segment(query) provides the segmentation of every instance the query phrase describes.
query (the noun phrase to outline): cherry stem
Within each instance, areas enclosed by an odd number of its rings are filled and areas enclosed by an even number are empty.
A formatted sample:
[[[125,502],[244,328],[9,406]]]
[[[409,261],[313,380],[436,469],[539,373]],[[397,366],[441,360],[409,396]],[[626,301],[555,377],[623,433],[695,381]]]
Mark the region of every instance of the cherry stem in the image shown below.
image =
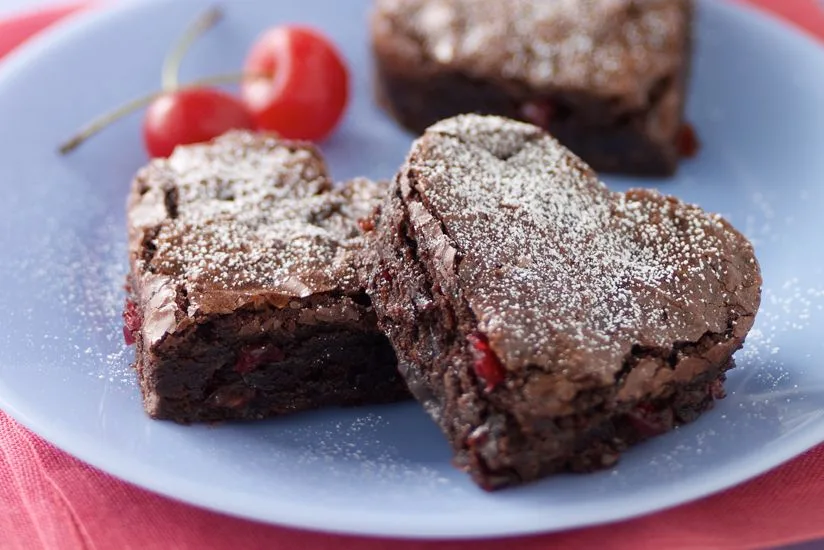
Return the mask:
[[[165,89],[133,100],[114,110],[100,116],[92,121],[80,130],[75,135],[59,146],[59,152],[64,155],[74,150],[85,141],[121,118],[151,103],[169,92]],[[173,91],[195,88],[236,83],[248,78],[254,78],[258,75],[248,75],[241,72],[210,77],[194,81],[182,87],[176,87]]]
[[[182,61],[194,42],[202,35],[217,24],[223,18],[223,12],[219,7],[213,6],[199,16],[189,25],[164,61],[161,76],[161,86],[164,91],[169,91],[177,89],[179,85],[179,71]]]

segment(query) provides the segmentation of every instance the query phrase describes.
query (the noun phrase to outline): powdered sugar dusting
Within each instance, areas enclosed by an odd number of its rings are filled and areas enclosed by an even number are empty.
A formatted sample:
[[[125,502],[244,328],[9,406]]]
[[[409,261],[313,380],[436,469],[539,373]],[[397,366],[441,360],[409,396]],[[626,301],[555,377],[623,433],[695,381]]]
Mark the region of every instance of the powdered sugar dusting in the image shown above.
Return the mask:
[[[56,360],[51,367],[56,374],[62,368],[72,369],[81,368],[90,376],[104,380],[112,387],[131,388],[134,384],[134,374],[131,368],[131,352],[123,343],[121,314],[123,305],[127,254],[122,220],[118,216],[102,215],[95,218],[90,232],[45,230],[42,235],[42,240],[33,244],[34,256],[41,253],[49,262],[33,265],[28,257],[13,258],[3,265],[17,277],[24,278],[31,292],[29,301],[49,304],[48,318],[43,322],[43,312],[29,308],[5,312],[10,316],[29,323],[33,317],[39,320],[38,333],[29,334],[27,345]],[[33,357],[25,357],[24,361],[31,362]]]
[[[309,145],[286,143],[270,137],[234,132],[208,145],[179,148],[168,161],[156,161],[140,174],[137,181],[137,195],[130,213],[132,224],[142,230],[157,231],[153,241],[156,250],[149,259],[148,269],[171,277],[194,293],[206,290],[243,291],[262,289],[298,297],[339,288],[354,288],[356,276],[353,255],[361,245],[357,220],[370,215],[383,188],[366,180],[357,180],[333,191],[323,162],[316,150]]]
[[[819,354],[814,352],[823,347],[820,342],[807,344],[807,353],[800,357],[791,348],[802,348],[791,343],[793,336],[807,338],[803,335],[824,317],[824,287],[806,287],[798,278],[790,278],[775,287],[765,288],[758,322],[748,336],[747,344],[737,357],[740,366],[749,367],[749,375],[741,384],[744,401],[754,403],[774,401],[796,397],[812,392],[824,392],[824,388],[800,387],[794,381],[807,365],[813,365]],[[754,379],[756,388],[754,392],[747,389],[747,382]],[[787,359],[791,357],[801,364],[787,365]]]
[[[624,194],[610,192],[578,159],[535,127],[495,117],[463,116],[437,124],[416,146],[409,162],[424,202],[443,224],[451,242],[427,242],[424,236],[419,245],[442,257],[445,246],[457,249],[460,288],[448,291],[462,293],[499,354],[505,355],[508,364],[559,365],[602,370],[603,376],[612,377],[632,345],[668,349],[677,341],[696,341],[707,332],[725,334],[733,322],[741,325],[733,331],[741,337],[748,330],[758,306],[759,271],[751,245],[717,216],[653,191],[637,190]],[[427,215],[411,206],[410,213],[424,224]]]
[[[781,347],[775,342],[782,333],[806,330],[814,317],[824,315],[824,289],[818,288],[804,288],[797,278],[791,278],[784,282],[779,289],[775,290],[768,288],[764,290],[763,305],[760,315],[761,323],[751,331],[748,340],[752,344],[742,351],[742,357],[749,359],[765,360],[780,353]]]
[[[123,239],[112,240],[109,236],[116,231],[122,234],[123,227],[112,220],[101,225],[95,247],[78,257],[76,262],[69,265],[65,275],[77,293],[61,297],[65,306],[73,309],[81,321],[67,327],[65,346],[78,363],[92,363],[99,366],[88,374],[105,380],[109,383],[124,387],[131,387],[135,381],[132,367],[132,352],[123,341],[121,316],[124,300],[124,284],[126,267],[126,248]]]
[[[312,426],[300,434],[288,434],[292,437],[308,440],[296,459],[299,466],[323,468],[331,478],[351,479],[354,475],[386,487],[414,481],[419,491],[442,491],[456,488],[450,479],[444,476],[442,469],[409,460],[400,450],[380,439],[376,434],[390,430],[398,422],[390,422],[380,414],[368,412],[351,419]]]
[[[375,30],[381,48],[397,48],[409,55],[409,50],[415,50],[422,57],[480,78],[508,78],[538,88],[549,86],[583,88],[599,91],[606,95],[621,95],[632,101],[642,101],[652,83],[668,74],[675,74],[683,61],[681,54],[685,43],[690,2],[686,0],[654,0],[643,2],[627,0],[378,0]]]

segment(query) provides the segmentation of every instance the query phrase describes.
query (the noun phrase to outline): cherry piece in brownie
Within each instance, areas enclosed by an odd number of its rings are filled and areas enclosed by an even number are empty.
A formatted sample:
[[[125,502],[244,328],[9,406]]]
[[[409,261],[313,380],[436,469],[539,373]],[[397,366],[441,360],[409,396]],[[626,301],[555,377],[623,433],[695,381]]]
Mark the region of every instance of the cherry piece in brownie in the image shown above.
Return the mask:
[[[330,405],[353,405],[393,401],[407,396],[390,343],[377,329],[375,314],[361,284],[358,265],[363,240],[357,222],[372,213],[386,186],[359,179],[334,190],[320,155],[311,145],[281,141],[269,136],[234,131],[208,144],[179,147],[169,159],[155,160],[139,172],[134,181],[128,209],[131,273],[131,297],[124,312],[125,336],[136,343],[136,362],[146,410],[151,416],[180,422],[259,418]]]
[[[493,114],[526,121],[544,127],[597,171],[659,176],[672,174],[677,168],[682,140],[683,114],[691,51],[693,0],[376,0],[372,20],[372,37],[379,99],[404,126],[418,133],[441,119],[464,113]]]
[[[561,470],[588,471],[613,465],[627,446],[696,418],[722,396],[725,376],[754,321],[760,303],[761,275],[751,244],[724,219],[650,189],[611,193],[582,161],[536,126],[497,117],[467,115],[439,122],[416,141],[392,188],[372,234],[375,257],[368,287],[382,327],[391,339],[410,390],[442,428],[453,448],[456,463],[484,488],[492,489],[534,480]]]

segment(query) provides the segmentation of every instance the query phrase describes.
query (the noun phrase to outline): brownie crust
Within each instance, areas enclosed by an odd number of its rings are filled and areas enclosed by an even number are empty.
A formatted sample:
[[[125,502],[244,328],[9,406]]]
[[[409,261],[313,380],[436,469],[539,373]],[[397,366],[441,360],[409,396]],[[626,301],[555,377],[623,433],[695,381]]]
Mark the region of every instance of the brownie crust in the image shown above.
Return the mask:
[[[209,144],[181,147],[167,160],[154,160],[136,175],[128,205],[130,248],[130,298],[125,312],[127,334],[136,344],[136,367],[147,412],[154,417],[182,422],[260,418],[326,406],[390,402],[407,396],[390,344],[377,328],[375,314],[362,285],[358,266],[363,241],[358,222],[371,214],[386,186],[359,179],[334,189],[319,153],[309,144],[281,141],[271,136],[232,131]]]
[[[536,127],[503,118],[460,116],[435,125],[417,141],[391,189],[373,235],[376,258],[369,288],[380,324],[392,342],[409,389],[440,426],[453,447],[456,464],[487,490],[531,481],[559,471],[588,471],[613,465],[627,446],[695,419],[723,394],[724,373],[734,366],[733,353],[742,346],[760,304],[761,274],[751,244],[723,219],[652,190],[611,193],[582,161]]]
[[[646,176],[667,176],[676,171],[680,155],[679,146],[691,56],[693,0],[589,0],[546,2],[538,0],[487,1],[481,0],[377,0],[371,20],[378,100],[402,125],[419,134],[437,121],[463,113],[494,114],[542,126],[596,170]]]

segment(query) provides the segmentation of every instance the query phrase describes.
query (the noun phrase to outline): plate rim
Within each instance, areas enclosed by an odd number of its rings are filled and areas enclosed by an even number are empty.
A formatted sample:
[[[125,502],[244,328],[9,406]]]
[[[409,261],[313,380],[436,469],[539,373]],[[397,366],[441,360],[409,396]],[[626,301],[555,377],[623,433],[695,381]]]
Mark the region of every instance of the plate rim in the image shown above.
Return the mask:
[[[75,434],[67,435],[50,427],[49,419],[35,410],[0,378],[0,409],[44,441],[102,472],[138,487],[174,500],[225,515],[269,524],[338,534],[428,540],[501,538],[550,533],[625,521],[693,502],[716,494],[767,473],[804,453],[824,441],[824,424],[786,438],[784,444],[755,456],[746,456],[728,463],[726,469],[734,471],[734,475],[716,473],[677,491],[678,498],[667,498],[672,491],[645,498],[643,505],[616,510],[610,509],[558,526],[542,526],[533,521],[505,527],[496,524],[471,530],[465,526],[454,529],[412,518],[396,511],[382,513],[380,522],[352,521],[353,516],[317,514],[317,508],[289,506],[280,507],[277,514],[263,513],[252,505],[227,507],[219,494],[199,491],[203,486],[157,470],[136,474],[130,462],[123,461],[119,453],[111,453],[97,439]],[[105,26],[111,21],[126,18],[135,10],[156,10],[174,0],[128,0],[115,4],[108,4],[89,11],[80,12],[53,28],[35,37],[11,53],[0,66],[0,94],[4,82],[12,81],[56,45]],[[746,18],[748,26],[759,32],[767,32],[824,58],[824,46],[809,33],[752,5],[729,1],[699,0],[699,10],[711,5],[713,9],[726,11],[728,16]],[[193,7],[208,1],[191,2]]]

